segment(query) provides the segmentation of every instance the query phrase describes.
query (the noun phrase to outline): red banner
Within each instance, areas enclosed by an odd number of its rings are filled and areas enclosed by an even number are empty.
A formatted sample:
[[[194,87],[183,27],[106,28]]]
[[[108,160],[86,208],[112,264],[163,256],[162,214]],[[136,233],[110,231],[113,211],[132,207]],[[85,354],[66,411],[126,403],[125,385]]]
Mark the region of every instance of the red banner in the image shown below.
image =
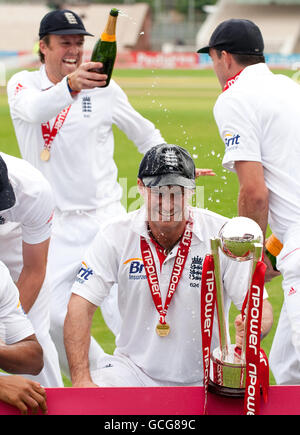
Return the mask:
[[[167,53],[151,51],[128,51],[118,53],[115,65],[116,68],[126,68],[149,69],[191,69],[199,67],[199,56],[197,53],[189,52],[179,52]],[[91,52],[86,52],[83,57],[86,61],[90,59]]]
[[[203,414],[204,396],[204,387],[148,387],[130,388],[125,387],[121,388],[95,388],[91,389],[69,388],[46,388],[48,411],[48,415],[104,415],[108,420],[115,416],[125,415],[162,416],[174,415],[195,416]],[[261,402],[260,415],[300,415],[300,386],[270,386],[268,402]],[[243,399],[231,399],[208,393],[207,414],[212,415],[243,415]],[[21,415],[17,409],[0,401],[0,415]]]

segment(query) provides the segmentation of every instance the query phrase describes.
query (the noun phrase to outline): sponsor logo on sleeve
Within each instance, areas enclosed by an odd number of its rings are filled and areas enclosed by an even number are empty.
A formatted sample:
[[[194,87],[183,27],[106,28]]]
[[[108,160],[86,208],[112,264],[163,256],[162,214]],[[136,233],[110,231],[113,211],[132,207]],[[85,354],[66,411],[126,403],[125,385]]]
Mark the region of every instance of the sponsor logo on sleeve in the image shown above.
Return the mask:
[[[19,83],[18,83],[15,89],[14,95],[16,96],[18,93],[24,89],[25,89],[23,85]]]
[[[93,275],[93,271],[90,267],[89,268],[85,262],[84,262],[83,261],[80,269],[77,274],[75,281],[81,284],[83,284]]]
[[[238,148],[240,136],[241,135],[237,134],[226,133],[224,137],[225,148],[225,152],[234,150]]]
[[[46,223],[46,224],[50,224],[51,226],[53,218],[54,214],[54,209],[51,214]]]

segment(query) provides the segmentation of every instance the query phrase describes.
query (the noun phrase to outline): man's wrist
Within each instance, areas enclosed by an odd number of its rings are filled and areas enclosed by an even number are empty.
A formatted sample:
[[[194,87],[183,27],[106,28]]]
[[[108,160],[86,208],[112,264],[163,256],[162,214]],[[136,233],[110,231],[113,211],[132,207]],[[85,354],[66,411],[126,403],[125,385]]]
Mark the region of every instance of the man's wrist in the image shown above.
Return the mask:
[[[79,93],[79,91],[74,90],[71,80],[70,76],[67,76],[67,83],[68,89],[71,95],[73,96]]]

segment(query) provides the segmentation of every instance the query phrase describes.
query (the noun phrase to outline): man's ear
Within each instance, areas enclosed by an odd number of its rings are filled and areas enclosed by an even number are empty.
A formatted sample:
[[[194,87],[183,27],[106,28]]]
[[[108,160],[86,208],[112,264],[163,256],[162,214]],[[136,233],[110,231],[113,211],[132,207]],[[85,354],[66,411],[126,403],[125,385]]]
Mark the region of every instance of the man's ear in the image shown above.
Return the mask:
[[[41,39],[39,42],[39,48],[41,53],[45,55],[45,50],[47,46],[47,45],[44,40]]]
[[[140,195],[144,197],[145,195],[145,186],[143,182],[139,177],[137,180],[137,182],[138,190],[140,194]]]

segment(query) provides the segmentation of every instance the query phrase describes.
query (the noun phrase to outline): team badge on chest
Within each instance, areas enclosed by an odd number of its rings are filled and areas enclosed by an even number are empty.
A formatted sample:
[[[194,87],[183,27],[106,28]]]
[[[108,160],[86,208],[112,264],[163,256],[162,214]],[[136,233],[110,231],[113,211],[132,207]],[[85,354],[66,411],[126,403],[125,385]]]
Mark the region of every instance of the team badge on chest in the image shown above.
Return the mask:
[[[90,115],[92,111],[92,106],[91,97],[89,96],[84,96],[82,99],[82,112],[84,117],[90,117]]]

